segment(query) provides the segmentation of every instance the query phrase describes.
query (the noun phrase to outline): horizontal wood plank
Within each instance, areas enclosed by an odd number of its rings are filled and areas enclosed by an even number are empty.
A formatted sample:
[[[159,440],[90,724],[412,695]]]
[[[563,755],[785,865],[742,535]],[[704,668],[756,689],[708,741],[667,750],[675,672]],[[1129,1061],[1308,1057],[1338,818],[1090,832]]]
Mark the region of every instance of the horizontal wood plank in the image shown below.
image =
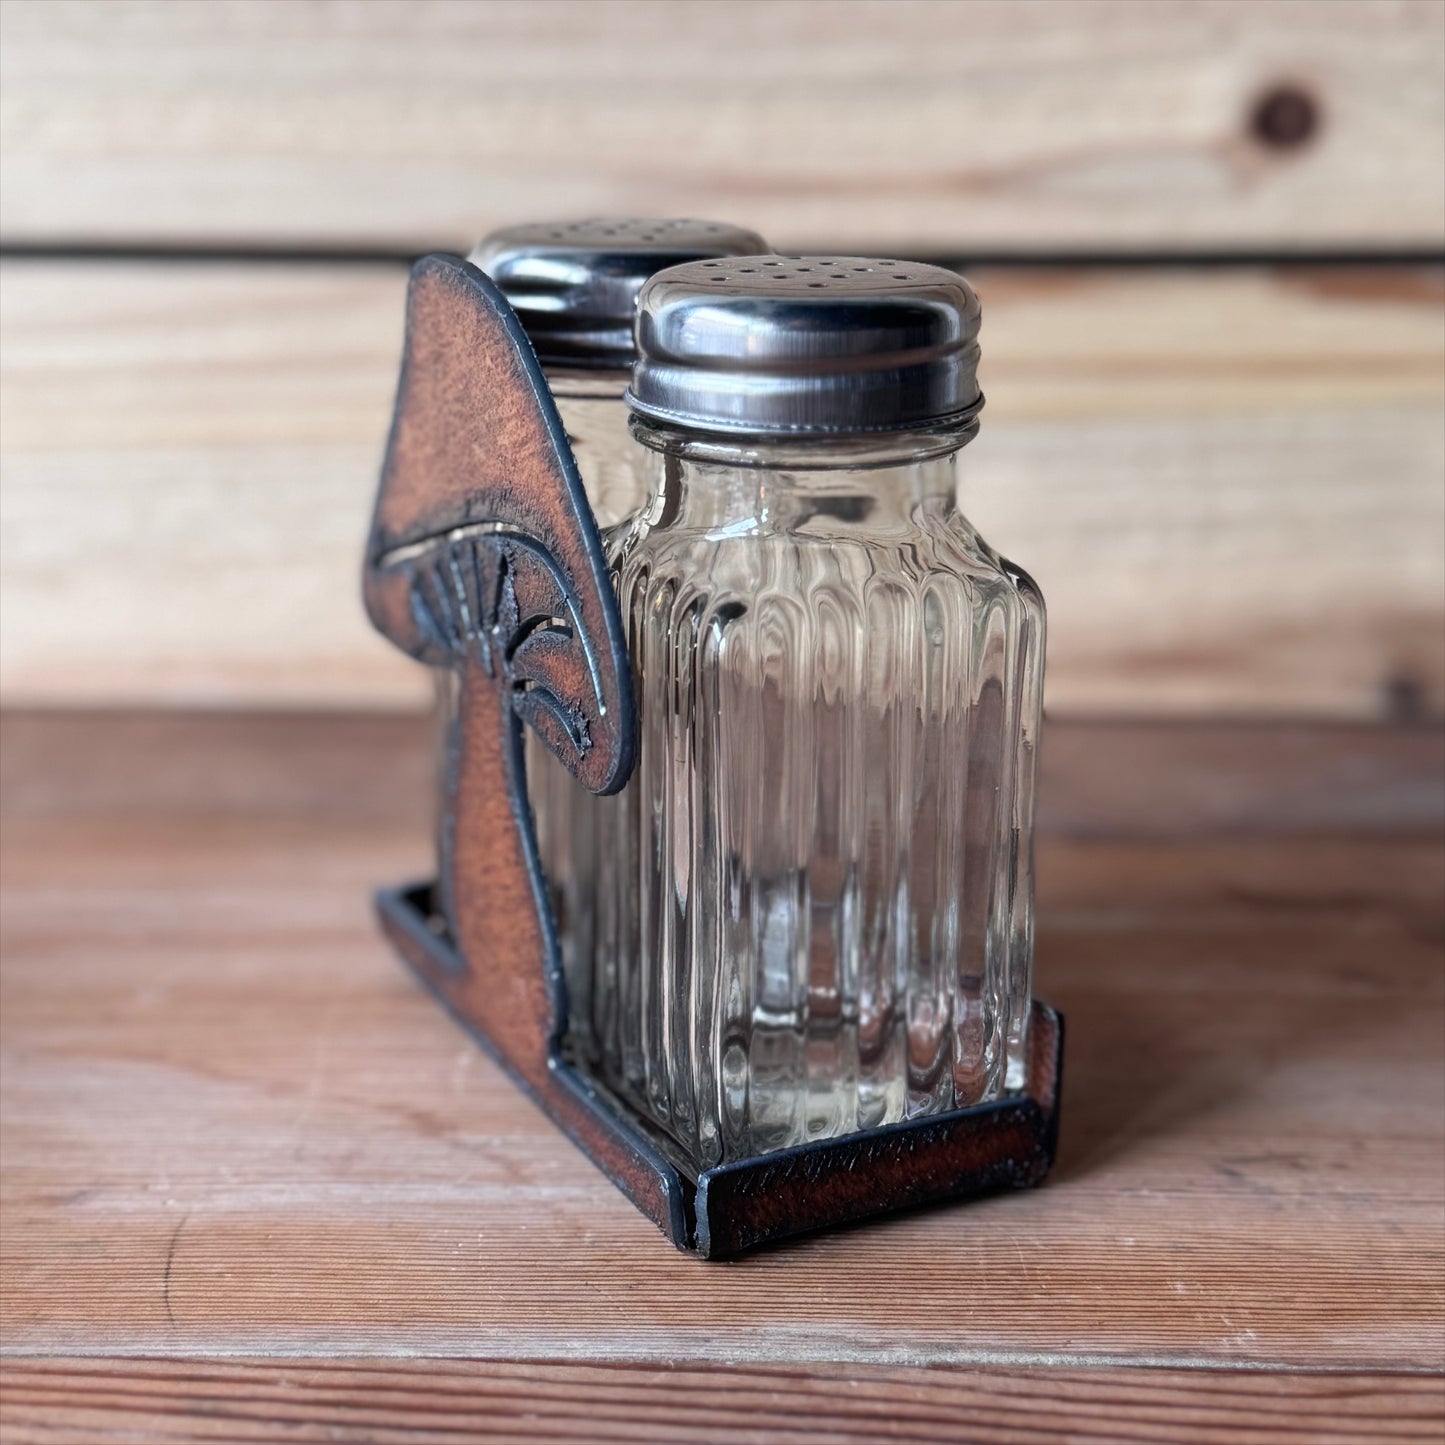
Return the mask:
[[[1323,724],[1306,722],[1092,721],[1049,718],[1042,739],[1038,815],[1041,832],[1077,839],[1203,839],[1245,834],[1437,835],[1445,821],[1445,735],[1437,725]],[[0,793],[5,807],[30,817],[257,817],[283,811],[371,825],[425,829],[433,812],[437,738],[431,718],[407,713],[107,712],[7,711],[0,722]]]
[[[721,1267],[679,1256],[410,981],[379,940],[365,897],[370,885],[419,873],[429,854],[423,795],[409,817],[384,815],[375,781],[398,764],[384,728],[359,723],[319,803],[315,743],[291,749],[269,725],[218,750],[208,729],[162,718],[150,742],[98,716],[58,737],[40,721],[6,719],[0,975],[0,1334],[10,1356],[264,1355],[276,1360],[432,1355],[638,1365],[945,1366],[1439,1372],[1444,1364],[1445,1179],[1441,1175],[1445,994],[1440,971],[1440,838],[1316,830],[1310,837],[1045,838],[1040,849],[1039,988],[1069,1019],[1061,1162],[1044,1189],[864,1226]],[[130,779],[191,773],[184,799],[133,809],[93,777],[106,754]],[[327,719],[290,726],[325,738]],[[298,786],[276,787],[290,757]]]
[[[479,231],[519,218],[600,214],[703,214],[744,221],[785,247],[961,254],[989,249],[1434,246],[1445,240],[1445,27],[1435,0],[1225,0],[1148,4],[1125,0],[940,0],[671,4],[664,0],[478,4],[361,0],[284,4],[162,0],[7,0],[0,68],[0,236],[12,243],[295,245],[465,248]],[[1311,121],[1288,99],[1277,118],[1268,98],[1302,91]]]
[[[378,1362],[240,1360],[11,1360],[0,1366],[0,1424],[10,1445],[57,1445],[61,1442],[267,1439],[291,1442],[365,1441],[370,1445],[454,1445],[458,1441],[522,1440],[570,1445],[579,1440],[678,1445],[843,1445],[847,1442],[971,1441],[971,1445],[1057,1445],[1072,1442],[1166,1439],[1174,1445],[1372,1445],[1380,1441],[1438,1441],[1445,1414],[1441,1381],[1411,1375],[1239,1373],[1155,1370],[845,1369],[830,1367],[588,1365],[419,1360]]]
[[[1445,442],[1438,419],[1445,400],[1445,287],[1438,267],[1371,271],[1310,268],[1221,272],[981,270],[974,278],[985,300],[985,427],[961,462],[963,504],[984,535],[1035,573],[1050,603],[1048,706],[1072,713],[1438,715],[1445,705]],[[400,267],[9,261],[0,273],[0,683],[11,703],[420,706],[427,679],[368,630],[359,608],[359,559],[399,358],[404,273]]]

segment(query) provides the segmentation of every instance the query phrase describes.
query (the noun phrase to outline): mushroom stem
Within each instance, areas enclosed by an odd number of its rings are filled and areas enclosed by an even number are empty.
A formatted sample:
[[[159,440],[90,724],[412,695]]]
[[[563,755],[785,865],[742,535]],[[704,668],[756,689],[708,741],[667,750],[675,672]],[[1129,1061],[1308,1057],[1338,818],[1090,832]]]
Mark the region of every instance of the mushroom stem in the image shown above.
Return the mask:
[[[559,1024],[560,962],[538,857],[531,812],[526,793],[521,724],[514,711],[506,678],[488,673],[479,657],[469,653],[461,662],[460,697],[449,749],[450,830],[441,862],[442,907],[456,947],[469,966],[467,979],[457,981],[457,1005],[501,1047],[509,1062],[531,1083],[538,1084],[546,1075],[548,1046]],[[544,1019],[550,1026],[538,1031],[536,1021]]]

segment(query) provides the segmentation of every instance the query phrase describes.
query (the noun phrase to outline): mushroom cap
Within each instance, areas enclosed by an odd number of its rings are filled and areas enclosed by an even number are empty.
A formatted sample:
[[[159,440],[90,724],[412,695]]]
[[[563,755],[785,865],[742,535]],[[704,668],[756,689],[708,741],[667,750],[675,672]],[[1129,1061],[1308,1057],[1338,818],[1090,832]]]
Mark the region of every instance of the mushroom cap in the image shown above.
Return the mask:
[[[636,725],[625,641],[596,526],[554,400],[520,322],[495,285],[480,270],[454,257],[432,254],[415,263],[408,291],[405,347],[396,403],[366,555],[363,592],[368,613],[376,628],[409,655],[432,665],[458,667],[474,661],[510,694],[515,713],[532,726],[584,785],[597,792],[616,792],[632,769]]]

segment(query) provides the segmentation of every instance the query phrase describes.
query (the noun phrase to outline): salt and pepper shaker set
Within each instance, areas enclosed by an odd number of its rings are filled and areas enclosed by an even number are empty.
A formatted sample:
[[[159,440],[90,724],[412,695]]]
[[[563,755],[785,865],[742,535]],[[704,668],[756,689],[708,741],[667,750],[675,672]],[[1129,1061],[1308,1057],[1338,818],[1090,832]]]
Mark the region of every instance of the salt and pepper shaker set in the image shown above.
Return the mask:
[[[404,961],[546,1112],[678,1248],[719,1260],[795,1235],[945,1199],[1038,1184],[1056,1155],[1063,1021],[1031,993],[1033,800],[1043,649],[1043,606],[1031,579],[986,546],[957,508],[959,452],[978,430],[978,299],[954,272],[904,261],[774,255],[754,233],[690,220],[532,225],[493,233],[465,261],[432,254],[412,267],[398,394],[361,573],[367,615],[390,643],[438,672],[443,703],[436,877],[377,892],[379,922]]]
[[[978,430],[979,300],[955,272],[907,261],[773,255],[753,232],[692,220],[628,220],[518,226],[491,234],[468,257],[510,301],[541,363],[601,533],[632,665],[638,720],[636,773],[616,797],[589,795],[538,742],[527,743],[528,791],[567,984],[567,1060],[642,1117],[665,1155],[692,1176],[719,1165],[999,1100],[1026,1084],[1033,921],[1032,830],[1043,660],[1044,604],[1031,579],[984,543],[957,507],[959,452]]]

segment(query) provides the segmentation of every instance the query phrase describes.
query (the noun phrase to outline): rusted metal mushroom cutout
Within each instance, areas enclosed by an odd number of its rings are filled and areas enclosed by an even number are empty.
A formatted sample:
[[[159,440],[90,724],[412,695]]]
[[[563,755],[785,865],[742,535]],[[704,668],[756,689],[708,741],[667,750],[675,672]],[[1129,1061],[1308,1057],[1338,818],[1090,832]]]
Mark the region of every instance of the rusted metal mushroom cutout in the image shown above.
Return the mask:
[[[636,1115],[567,1058],[567,995],[526,792],[522,728],[532,727],[584,786],[603,794],[623,787],[633,766],[636,726],[630,665],[597,531],[551,394],[518,319],[482,272],[453,257],[428,256],[411,273],[403,370],[364,566],[365,607],[377,628],[408,655],[450,674],[457,693],[445,765],[447,792],[436,881],[380,892],[377,904],[383,927],[407,964],[677,1247],[722,1258],[795,1234],[935,1200],[1035,1182],[1047,1171],[1055,1149],[1061,1020],[1035,1003],[1028,1090],[992,1104],[921,1118],[695,1172]]]
[[[522,759],[522,727],[531,726],[584,785],[598,793],[619,789],[632,770],[635,724],[626,652],[599,541],[560,419],[519,321],[491,282],[476,268],[448,256],[427,256],[415,266],[409,288],[405,355],[366,561],[364,591],[369,616],[380,631],[411,657],[454,674],[459,696],[446,760],[447,794],[433,932],[439,920],[455,953],[432,981],[459,1011],[505,1046],[508,1062],[534,1087],[547,1071],[547,1052],[565,1022],[556,940],[536,855]]]
[[[447,790],[437,881],[379,892],[381,924],[404,959],[483,1045],[663,1230],[681,1244],[689,1237],[682,1181],[646,1137],[563,1056],[567,1009],[556,935],[537,855],[523,765],[522,727],[532,726],[583,785],[603,794],[622,787],[632,768],[636,727],[630,668],[601,546],[561,421],[529,342],[506,300],[479,270],[455,258],[429,255],[414,267],[407,302],[406,341],[395,412],[365,558],[363,591],[368,614],[378,630],[410,656],[450,674],[459,693],[445,763]]]

